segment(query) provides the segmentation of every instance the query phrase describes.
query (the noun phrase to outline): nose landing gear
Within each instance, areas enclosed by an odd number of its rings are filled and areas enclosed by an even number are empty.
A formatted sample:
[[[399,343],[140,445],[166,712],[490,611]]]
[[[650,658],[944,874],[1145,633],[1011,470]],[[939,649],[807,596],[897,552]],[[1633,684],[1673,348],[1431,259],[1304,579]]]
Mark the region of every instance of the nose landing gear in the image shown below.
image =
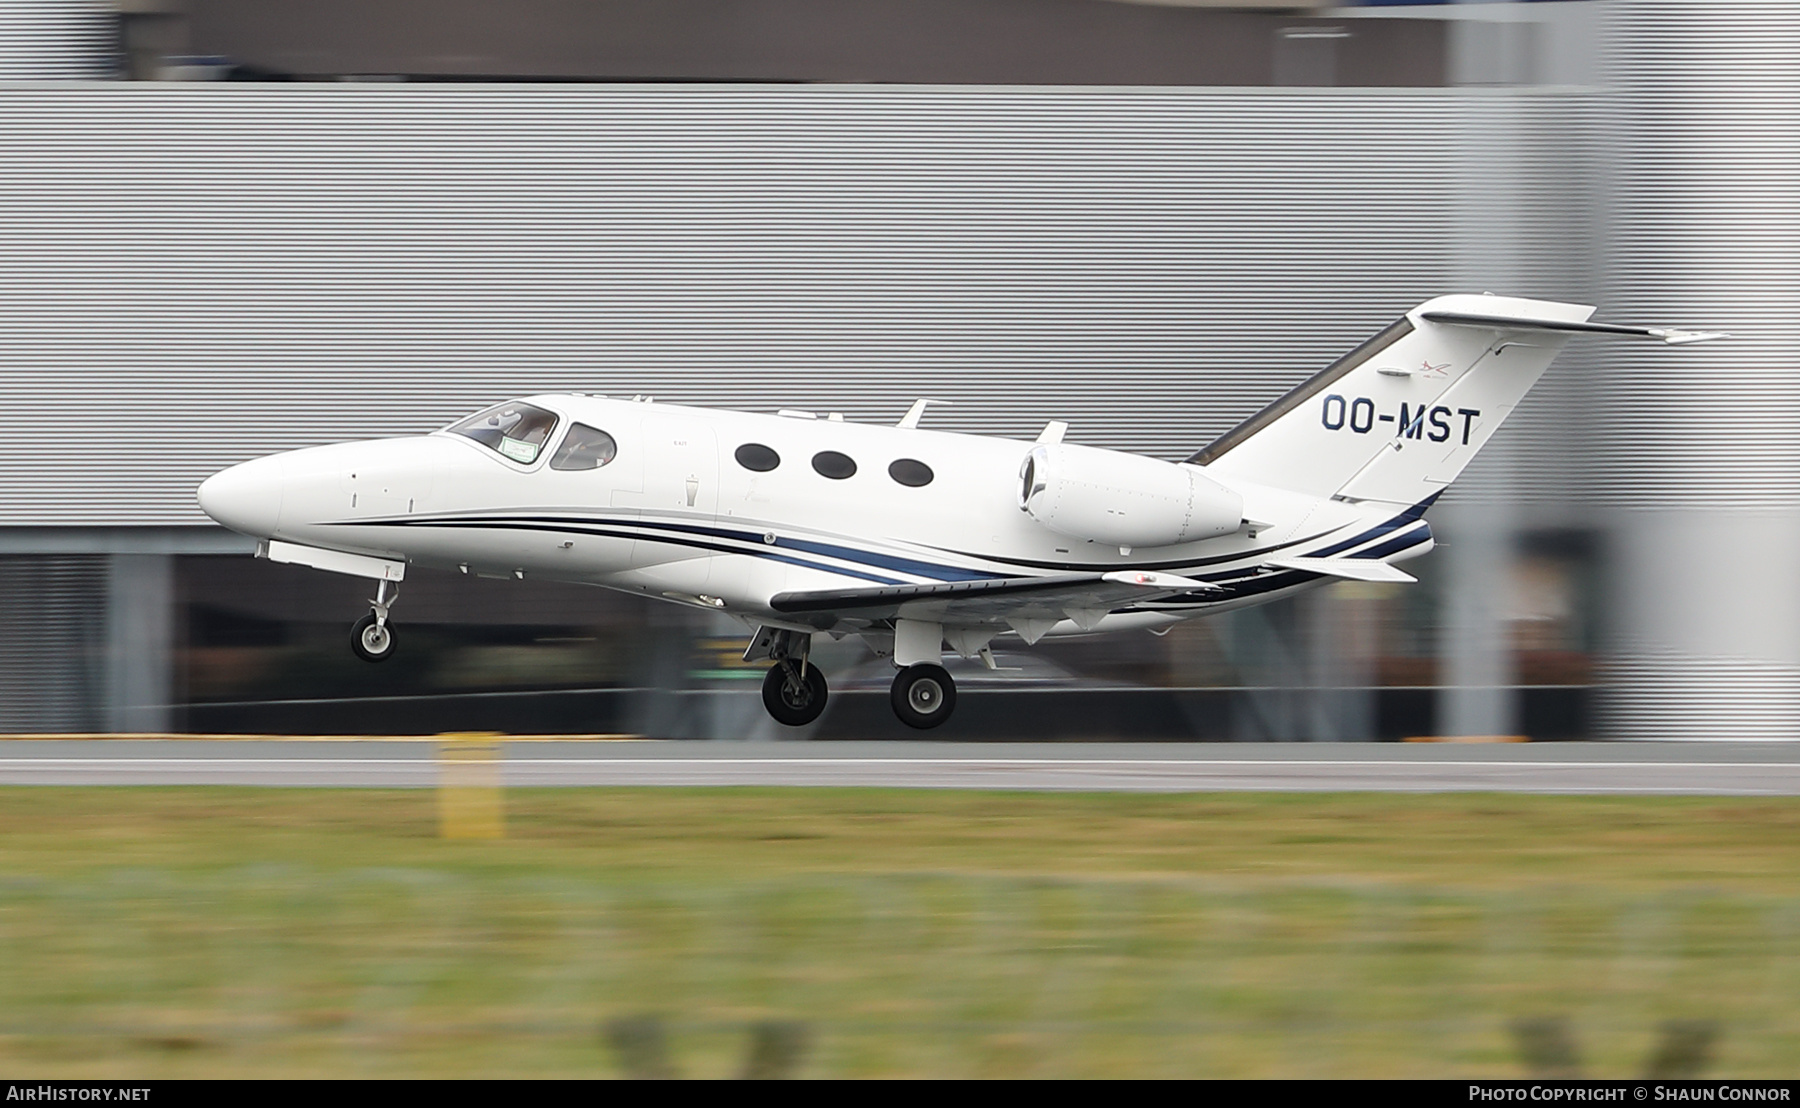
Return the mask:
[[[392,588],[389,581],[381,579],[378,583],[377,597],[371,601],[372,611],[353,624],[351,642],[353,652],[364,661],[374,663],[384,661],[393,656],[396,644],[393,625],[389,621],[389,609],[397,599],[397,588]]]

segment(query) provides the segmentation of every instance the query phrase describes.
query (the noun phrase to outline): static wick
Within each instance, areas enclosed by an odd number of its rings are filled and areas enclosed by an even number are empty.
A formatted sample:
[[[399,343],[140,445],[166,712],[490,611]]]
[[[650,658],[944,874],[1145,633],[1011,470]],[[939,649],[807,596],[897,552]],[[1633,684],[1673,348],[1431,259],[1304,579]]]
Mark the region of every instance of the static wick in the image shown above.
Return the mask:
[[[440,779],[439,796],[440,836],[446,839],[499,839],[504,837],[504,810],[501,786],[498,732],[442,733],[439,751]]]

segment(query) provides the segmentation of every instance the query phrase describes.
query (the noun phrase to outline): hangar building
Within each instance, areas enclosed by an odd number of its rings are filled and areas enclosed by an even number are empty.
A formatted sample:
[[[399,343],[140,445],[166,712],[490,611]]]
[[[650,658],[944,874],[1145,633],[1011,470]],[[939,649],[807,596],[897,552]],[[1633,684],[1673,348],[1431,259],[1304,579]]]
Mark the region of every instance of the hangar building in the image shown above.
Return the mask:
[[[436,729],[444,717],[500,728],[740,734],[755,696],[730,663],[737,629],[590,590],[420,579],[396,613],[419,632],[416,662],[359,672],[338,639],[362,607],[361,583],[261,563],[198,512],[191,491],[210,471],[278,448],[426,430],[506,395],[567,389],[766,410],[793,406],[892,421],[919,395],[956,401],[930,415],[937,426],[1031,436],[1050,417],[1072,421],[1075,440],[1180,458],[1425,297],[1456,288],[1598,302],[1609,319],[1727,329],[1735,341],[1676,351],[1594,343],[1571,349],[1433,518],[1443,543],[1409,593],[1351,586],[1168,636],[1057,647],[1032,681],[1089,697],[1082,727],[1230,738],[1371,738],[1423,733],[1696,738],[1792,737],[1800,723],[1800,491],[1796,289],[1800,289],[1799,4],[1681,0],[1340,8],[1297,4],[1175,7],[1092,0],[551,4],[504,34],[469,0],[421,31],[418,3],[23,0],[0,15],[0,394],[14,419],[0,456],[0,730]]]

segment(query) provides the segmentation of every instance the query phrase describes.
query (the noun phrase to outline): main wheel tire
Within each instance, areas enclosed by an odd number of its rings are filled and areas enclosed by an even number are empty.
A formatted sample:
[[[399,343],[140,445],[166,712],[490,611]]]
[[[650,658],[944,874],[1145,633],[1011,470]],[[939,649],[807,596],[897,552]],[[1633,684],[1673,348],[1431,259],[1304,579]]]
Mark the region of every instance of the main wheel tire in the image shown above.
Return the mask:
[[[899,720],[912,728],[927,729],[941,725],[953,714],[956,701],[955,685],[947,671],[939,665],[922,663],[907,667],[896,676],[891,689],[891,706]]]
[[[789,726],[802,726],[816,720],[824,710],[828,696],[827,682],[818,667],[809,663],[805,666],[802,683],[796,688],[788,679],[786,667],[778,663],[766,673],[762,692],[766,709],[776,721]]]
[[[364,616],[353,625],[351,643],[354,653],[364,661],[374,663],[385,661],[393,656],[396,643],[393,624],[390,620],[378,626],[372,613]]]

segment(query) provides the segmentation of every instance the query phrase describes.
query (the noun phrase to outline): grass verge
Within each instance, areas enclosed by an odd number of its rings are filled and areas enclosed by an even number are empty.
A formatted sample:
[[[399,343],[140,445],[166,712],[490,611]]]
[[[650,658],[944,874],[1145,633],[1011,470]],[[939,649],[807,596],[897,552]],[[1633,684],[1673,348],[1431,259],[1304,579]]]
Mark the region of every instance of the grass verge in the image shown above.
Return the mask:
[[[1800,1045],[1800,804],[1790,800],[1346,794],[1094,795],[847,789],[513,789],[504,841],[440,841],[432,792],[360,790],[0,788],[0,1070],[8,1076],[592,1076],[663,1066],[691,1076],[728,1076],[761,1059],[804,1076],[1518,1076],[1531,1066],[1519,1027],[1554,1028],[1590,1076],[1639,1076],[1673,1020],[1717,1029],[1706,1050],[1708,1076],[1792,1076]]]

